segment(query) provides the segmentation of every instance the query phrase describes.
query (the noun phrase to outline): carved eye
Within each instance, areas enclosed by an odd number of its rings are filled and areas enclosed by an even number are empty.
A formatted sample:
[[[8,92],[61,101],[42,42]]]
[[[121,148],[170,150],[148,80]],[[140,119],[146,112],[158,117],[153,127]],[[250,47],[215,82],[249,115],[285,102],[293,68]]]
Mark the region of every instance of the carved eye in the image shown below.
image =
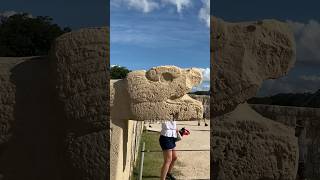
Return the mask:
[[[174,77],[173,78],[172,74],[168,73],[163,73],[162,76],[163,80],[168,81],[173,81]]]

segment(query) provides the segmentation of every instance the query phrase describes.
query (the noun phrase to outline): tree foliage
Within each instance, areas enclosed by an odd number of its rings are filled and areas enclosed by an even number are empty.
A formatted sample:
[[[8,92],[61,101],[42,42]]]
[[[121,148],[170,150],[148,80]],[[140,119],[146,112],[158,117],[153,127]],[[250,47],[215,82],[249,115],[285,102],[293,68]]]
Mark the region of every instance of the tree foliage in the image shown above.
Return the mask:
[[[31,17],[26,13],[22,14],[18,14],[5,18],[1,19],[0,26],[0,56],[5,57],[11,57],[34,56],[45,55],[47,54],[54,39],[63,34],[72,30],[68,27],[63,29],[56,24],[52,24],[52,18],[45,16],[39,16],[35,18]]]
[[[122,79],[126,78],[127,74],[132,71],[129,70],[125,67],[117,66],[113,66],[113,68],[112,66],[110,70],[111,78],[112,79]]]

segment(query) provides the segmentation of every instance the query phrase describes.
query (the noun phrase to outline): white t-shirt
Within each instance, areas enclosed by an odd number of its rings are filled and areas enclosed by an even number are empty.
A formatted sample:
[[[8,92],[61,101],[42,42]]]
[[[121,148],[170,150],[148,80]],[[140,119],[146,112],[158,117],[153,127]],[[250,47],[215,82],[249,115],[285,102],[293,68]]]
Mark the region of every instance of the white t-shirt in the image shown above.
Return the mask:
[[[176,139],[177,135],[176,129],[177,129],[176,125],[176,121],[174,121],[168,120],[170,121],[166,121],[162,123],[162,129],[160,134],[167,137],[175,137]]]

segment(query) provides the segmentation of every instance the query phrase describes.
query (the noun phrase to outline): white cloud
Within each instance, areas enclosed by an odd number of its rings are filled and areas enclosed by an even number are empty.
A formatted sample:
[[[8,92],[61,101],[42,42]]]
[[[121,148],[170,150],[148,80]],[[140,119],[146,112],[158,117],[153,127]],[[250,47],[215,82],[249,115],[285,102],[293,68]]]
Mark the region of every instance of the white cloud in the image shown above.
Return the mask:
[[[210,81],[210,68],[198,68],[201,70],[203,78],[203,81]]]
[[[116,8],[120,8],[122,6],[129,7],[127,8],[132,9],[145,13],[149,13],[157,9],[164,8],[170,6],[174,6],[176,7],[176,11],[180,14],[182,14],[184,10],[193,6],[193,1],[191,0],[111,0],[111,6],[116,9]],[[198,12],[198,16],[200,21],[204,22],[207,26],[208,27],[210,27],[210,0],[200,0],[202,1],[196,0],[202,3],[202,6]]]
[[[210,89],[210,82],[204,81],[206,82],[202,82],[200,85],[193,87],[191,91],[193,92],[198,91],[209,91]]]
[[[170,4],[175,5],[178,13],[181,13],[184,8],[187,8],[191,6],[192,4],[191,0],[162,0],[162,3],[166,4]]]
[[[202,73],[203,79],[201,84],[193,88],[192,91],[209,91],[210,89],[210,68],[198,68],[200,69]]]
[[[203,6],[200,10],[198,15],[199,19],[207,24],[207,27],[210,27],[210,0],[202,0]]]
[[[297,61],[299,62],[316,64],[320,64],[320,50],[319,52],[320,44],[320,24],[319,22],[314,20],[310,20],[308,23],[304,23],[289,21],[288,22],[294,33],[297,47]]]
[[[159,6],[160,5],[156,2],[152,0],[128,0],[128,6],[134,8],[138,10],[142,10],[145,14],[146,13],[153,11],[153,10],[158,8]]]
[[[111,67],[122,67],[120,65],[114,64],[112,65],[109,66]]]
[[[115,8],[118,8],[123,5],[129,7],[127,8],[132,9],[130,8],[140,11],[144,13],[148,13],[158,8],[159,8],[159,3],[154,0],[111,0],[111,6]]]

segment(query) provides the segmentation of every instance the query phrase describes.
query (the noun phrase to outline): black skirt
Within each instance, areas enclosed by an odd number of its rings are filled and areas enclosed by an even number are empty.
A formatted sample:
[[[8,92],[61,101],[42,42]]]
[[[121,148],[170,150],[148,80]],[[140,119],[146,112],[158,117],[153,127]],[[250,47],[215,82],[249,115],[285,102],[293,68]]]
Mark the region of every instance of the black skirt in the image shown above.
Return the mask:
[[[168,137],[161,135],[159,139],[160,147],[161,145],[162,150],[167,150],[172,149],[176,147],[176,139],[173,137]]]

